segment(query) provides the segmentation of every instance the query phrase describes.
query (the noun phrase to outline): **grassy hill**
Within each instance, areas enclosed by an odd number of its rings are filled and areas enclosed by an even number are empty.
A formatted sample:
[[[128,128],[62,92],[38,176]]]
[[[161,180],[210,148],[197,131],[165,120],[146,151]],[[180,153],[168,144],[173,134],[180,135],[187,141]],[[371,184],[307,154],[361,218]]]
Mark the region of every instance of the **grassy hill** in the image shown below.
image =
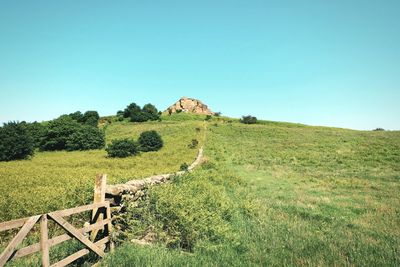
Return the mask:
[[[151,229],[157,236],[156,246],[142,247],[126,242],[103,262],[107,266],[149,265],[153,266],[256,265],[376,265],[395,266],[400,264],[400,132],[372,132],[271,122],[263,122],[257,125],[245,125],[225,119],[215,119],[207,123],[207,140],[202,140],[204,132],[195,130],[203,125],[202,117],[182,114],[164,118],[162,122],[135,124],[123,122],[110,124],[106,131],[107,142],[115,138],[136,137],[144,130],[154,129],[160,132],[166,143],[162,150],[127,159],[107,159],[105,151],[71,152],[38,152],[31,161],[0,162],[0,221],[87,203],[91,200],[94,175],[107,172],[111,184],[154,174],[176,171],[183,162],[192,162],[197,151],[187,147],[194,137],[204,143],[207,162],[192,174],[180,178],[169,184],[151,188],[148,199],[136,207],[127,207],[133,216],[128,218],[126,240],[141,237]]]

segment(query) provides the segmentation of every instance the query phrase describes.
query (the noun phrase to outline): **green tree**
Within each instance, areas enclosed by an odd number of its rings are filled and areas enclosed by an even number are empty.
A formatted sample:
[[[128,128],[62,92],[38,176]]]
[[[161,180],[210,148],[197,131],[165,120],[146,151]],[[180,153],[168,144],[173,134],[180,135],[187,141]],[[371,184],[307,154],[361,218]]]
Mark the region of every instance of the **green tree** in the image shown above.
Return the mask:
[[[156,107],[153,105],[149,103],[149,104],[144,105],[142,110],[145,114],[148,120],[154,121],[159,119],[160,117],[159,113]]]
[[[98,122],[100,117],[97,111],[86,111],[83,115],[81,122],[86,125],[92,126],[94,127],[98,127]]]
[[[123,112],[123,117],[126,118],[130,118],[135,114],[137,114],[141,112],[141,107],[139,106],[135,103],[132,103],[128,105]]]
[[[49,122],[46,128],[43,139],[41,140],[40,147],[41,150],[46,151],[62,150],[66,149],[66,144],[69,137],[80,129],[81,125],[76,121],[67,115],[63,115],[56,119]]]
[[[241,120],[240,121],[241,123],[248,124],[256,124],[258,122],[257,118],[250,115],[246,116],[243,116]]]
[[[27,130],[26,124],[22,123],[13,122],[9,122],[0,127],[0,161],[7,161],[21,159],[26,159],[34,154],[34,146],[32,138]]]
[[[103,131],[91,126],[86,125],[81,127],[75,132],[68,137],[66,144],[66,149],[70,151],[77,150],[83,150],[100,149],[104,147],[105,143],[105,137]]]

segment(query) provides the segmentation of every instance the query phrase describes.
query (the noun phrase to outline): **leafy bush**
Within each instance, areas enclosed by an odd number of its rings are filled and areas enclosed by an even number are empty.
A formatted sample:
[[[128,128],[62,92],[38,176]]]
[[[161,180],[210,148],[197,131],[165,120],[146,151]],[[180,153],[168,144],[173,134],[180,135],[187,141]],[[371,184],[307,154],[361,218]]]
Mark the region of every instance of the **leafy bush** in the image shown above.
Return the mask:
[[[156,107],[150,103],[143,106],[142,112],[147,116],[148,120],[154,121],[159,119],[160,117],[160,115]]]
[[[70,136],[79,130],[82,126],[78,122],[67,115],[64,115],[54,120],[49,122],[46,128],[43,139],[41,140],[40,147],[41,150],[46,151],[62,150],[66,149],[67,142]]]
[[[144,122],[148,121],[148,117],[147,114],[141,111],[140,112],[132,114],[130,118],[131,122]]]
[[[187,163],[183,163],[182,165],[181,163],[180,170],[181,171],[188,171],[189,165]]]
[[[372,131],[386,131],[382,128],[377,128]]]
[[[83,114],[79,111],[77,111],[73,113],[70,113],[68,116],[72,118],[74,120],[79,121],[77,122],[82,122],[83,120]]]
[[[211,120],[212,118],[212,116],[211,115],[207,115],[205,119],[207,121]]]
[[[250,115],[246,116],[243,116],[241,120],[240,121],[241,123],[248,124],[256,124],[258,120],[257,119],[257,118]]]
[[[83,116],[81,120],[82,123],[86,125],[93,126],[91,127],[96,127],[98,126],[98,122],[100,118],[100,117],[97,111],[86,111]]]
[[[156,151],[160,150],[163,146],[163,141],[161,137],[157,132],[153,130],[154,131],[147,131],[140,134],[139,140],[140,150],[145,152],[152,151]]]
[[[83,126],[69,137],[66,144],[66,149],[70,151],[77,150],[81,150],[100,149],[104,147],[105,143],[105,137],[103,131],[93,127],[89,126]]]
[[[192,139],[191,143],[187,146],[189,146],[189,148],[193,149],[197,147],[199,143],[200,142],[196,139]]]
[[[128,118],[132,117],[133,114],[136,114],[141,112],[141,110],[140,105],[139,107],[136,103],[132,103],[128,105],[123,112],[123,116],[124,118]]]
[[[145,105],[144,105],[142,109],[140,106],[135,103],[131,103],[123,112],[122,114],[124,118],[129,118],[133,122],[140,122],[160,120],[160,114],[155,106],[151,104],[150,103]],[[120,110],[118,113],[117,111],[117,116],[121,116]]]
[[[134,141],[127,139],[120,139],[118,140],[113,140],[112,142],[106,149],[107,152],[109,157],[115,157],[122,158],[136,155],[139,151],[138,146]]]
[[[19,159],[26,159],[34,154],[34,146],[33,141],[27,130],[26,126],[22,123],[12,122],[8,122],[2,127],[0,127],[0,161],[7,161]]]

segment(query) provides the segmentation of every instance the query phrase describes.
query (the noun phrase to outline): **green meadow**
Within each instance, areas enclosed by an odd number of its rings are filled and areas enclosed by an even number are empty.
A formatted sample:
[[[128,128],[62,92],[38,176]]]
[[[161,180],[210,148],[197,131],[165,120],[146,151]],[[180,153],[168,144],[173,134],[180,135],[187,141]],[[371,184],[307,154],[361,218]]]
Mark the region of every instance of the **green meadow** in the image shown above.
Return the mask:
[[[39,152],[29,161],[0,162],[0,221],[91,203],[94,178],[97,173],[107,173],[109,183],[118,183],[155,174],[177,171],[182,163],[190,163],[195,157],[198,150],[187,148],[190,141],[196,137],[205,148],[205,162],[191,174],[176,178],[170,183],[150,188],[146,199],[138,203],[126,203],[127,213],[116,223],[119,229],[118,248],[100,263],[104,266],[335,266],[400,266],[400,132],[372,132],[264,121],[256,125],[244,125],[226,118],[214,118],[203,127],[203,117],[178,114],[158,122],[136,124],[125,122],[113,123],[106,128],[107,143],[116,138],[129,137],[136,139],[143,130],[158,130],[164,139],[165,147],[158,152],[145,153],[128,159],[108,159],[104,150],[81,152]],[[131,239],[140,239],[150,233],[154,236],[153,245],[141,246],[131,243]]]

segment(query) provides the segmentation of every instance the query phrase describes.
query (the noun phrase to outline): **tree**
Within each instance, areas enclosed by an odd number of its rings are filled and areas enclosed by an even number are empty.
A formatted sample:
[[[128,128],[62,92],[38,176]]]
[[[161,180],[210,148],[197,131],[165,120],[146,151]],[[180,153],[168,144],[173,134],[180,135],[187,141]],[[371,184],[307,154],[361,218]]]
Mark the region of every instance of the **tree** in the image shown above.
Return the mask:
[[[149,103],[149,104],[144,105],[142,110],[145,115],[146,115],[148,120],[154,121],[159,119],[160,117],[159,113],[156,107],[153,105]]]
[[[7,161],[21,159],[26,159],[34,154],[34,148],[33,141],[26,128],[26,124],[14,122],[9,122],[0,127],[0,161]]]
[[[81,122],[86,125],[92,126],[94,127],[98,127],[98,122],[100,117],[97,111],[86,111],[83,115]]]
[[[138,145],[133,141],[128,139],[121,139],[117,140],[113,140],[109,146],[106,149],[107,152],[109,157],[115,157],[122,158],[130,156],[133,156],[139,153]]]
[[[139,106],[135,103],[132,103],[128,105],[123,112],[123,117],[126,118],[131,118],[133,114],[137,114],[141,112],[141,107]]]
[[[40,149],[44,151],[64,150],[69,137],[80,129],[81,125],[76,121],[67,115],[62,116],[49,122],[46,128],[46,131],[42,140],[40,144]]]
[[[31,137],[33,142],[34,148],[39,148],[41,142],[46,132],[46,127],[41,123],[39,123],[35,121],[36,122],[30,123],[21,122],[21,124],[24,124],[28,133]]]
[[[161,137],[156,131],[152,130],[153,131],[146,131],[142,133],[141,134],[138,140],[139,141],[140,149],[141,151],[146,152],[152,151],[156,151],[160,150],[163,146],[163,141]]]
[[[246,116],[243,116],[241,120],[240,121],[241,123],[248,124],[256,124],[258,122],[257,118],[250,115]]]
[[[105,143],[105,139],[104,132],[94,127],[87,125],[81,127],[78,130],[68,137],[66,144],[66,149],[70,151],[77,150],[83,150],[100,149],[104,147]]]
[[[77,112],[71,113],[68,115],[74,120],[79,121],[77,122],[82,122],[83,120],[83,114],[79,111],[75,111]]]

